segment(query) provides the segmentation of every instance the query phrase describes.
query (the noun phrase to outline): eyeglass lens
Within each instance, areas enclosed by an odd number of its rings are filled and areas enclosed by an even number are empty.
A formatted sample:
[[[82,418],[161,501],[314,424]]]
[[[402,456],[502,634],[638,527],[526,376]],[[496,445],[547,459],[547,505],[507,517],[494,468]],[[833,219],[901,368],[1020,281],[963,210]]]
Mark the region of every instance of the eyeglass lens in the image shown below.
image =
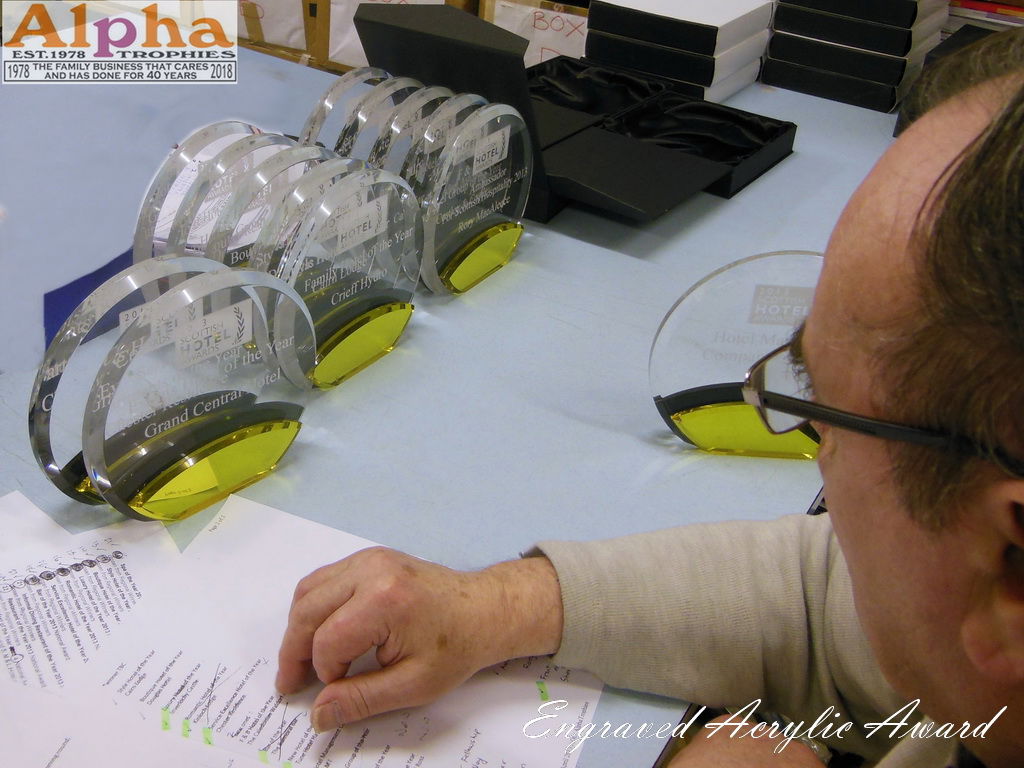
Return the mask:
[[[792,364],[788,346],[782,348],[775,354],[766,360],[763,366],[763,391],[778,394],[801,400],[808,400],[810,392],[806,377],[803,372]],[[807,419],[768,408],[764,408],[765,418],[771,430],[778,433],[789,431],[805,423]]]

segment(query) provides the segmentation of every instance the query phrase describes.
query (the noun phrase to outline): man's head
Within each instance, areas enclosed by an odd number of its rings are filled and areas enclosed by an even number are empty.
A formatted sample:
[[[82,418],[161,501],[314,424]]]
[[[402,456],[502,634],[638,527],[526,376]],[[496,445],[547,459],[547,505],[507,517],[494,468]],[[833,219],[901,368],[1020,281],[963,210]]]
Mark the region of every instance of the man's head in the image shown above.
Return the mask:
[[[1024,30],[1009,41],[1017,74],[979,78],[917,120],[885,155],[852,198],[833,233],[811,315],[803,332],[802,349],[817,401],[865,416],[962,435],[1024,461]],[[859,616],[887,677],[903,695],[921,698],[925,712],[940,721],[988,721],[1005,704],[1010,708],[976,751],[994,766],[1024,754],[1024,479],[1005,474],[995,463],[879,439],[818,424],[823,440],[819,458],[834,526],[850,568]]]

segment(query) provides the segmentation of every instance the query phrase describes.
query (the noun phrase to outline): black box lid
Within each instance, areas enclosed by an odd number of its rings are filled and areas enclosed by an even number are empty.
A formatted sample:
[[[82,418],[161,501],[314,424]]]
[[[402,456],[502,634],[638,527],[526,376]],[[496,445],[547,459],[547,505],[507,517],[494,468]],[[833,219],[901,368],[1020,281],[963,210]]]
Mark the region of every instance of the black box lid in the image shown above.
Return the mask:
[[[908,70],[908,59],[798,36],[777,32],[768,44],[768,56],[774,59],[816,68],[895,86],[902,81]]]
[[[765,63],[762,73],[762,82],[780,87],[882,112],[889,112],[897,105],[900,94],[897,87],[769,58]]]
[[[791,4],[826,12],[904,28],[911,28],[919,20],[941,6],[946,4],[946,0],[788,0]]]
[[[944,16],[939,11],[919,20],[912,29],[861,20],[856,18],[813,10],[792,4],[786,0],[780,0],[776,10],[774,24],[775,30],[897,56],[905,56],[922,40],[932,36],[941,26]]]
[[[720,19],[721,26],[708,22],[688,20],[637,9],[599,0],[592,1],[588,15],[588,33],[594,30],[613,33],[638,40],[710,56],[727,49],[760,30],[768,28],[771,16],[770,3],[752,3],[750,7],[742,8],[737,16],[730,18],[722,12],[721,4],[710,2],[703,7],[707,19]]]
[[[552,189],[557,193],[633,220],[644,221],[656,218],[728,174],[731,169],[727,165],[695,156],[672,151],[598,128],[590,128],[544,151]]]

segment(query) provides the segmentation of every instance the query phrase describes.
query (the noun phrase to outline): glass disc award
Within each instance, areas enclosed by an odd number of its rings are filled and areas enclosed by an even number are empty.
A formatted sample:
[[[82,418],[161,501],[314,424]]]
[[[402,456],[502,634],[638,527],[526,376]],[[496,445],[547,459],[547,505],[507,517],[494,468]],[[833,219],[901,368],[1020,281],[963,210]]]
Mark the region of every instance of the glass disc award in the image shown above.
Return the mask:
[[[140,314],[144,312],[147,296],[155,296],[169,288],[170,277],[185,277],[226,269],[223,265],[198,257],[150,259],[131,266],[106,281],[89,295],[69,316],[50,343],[33,385],[28,422],[31,448],[42,470],[56,487],[71,498],[85,503],[98,504],[103,501],[87,481],[82,454],[81,431],[82,414],[86,410],[89,392],[102,360],[125,328]]]
[[[103,359],[91,388],[82,426],[83,459],[91,486],[112,507],[132,518],[167,521],[181,520],[261,478],[274,469],[298,433],[302,408],[296,401],[301,390],[310,388],[302,372],[311,364],[291,338],[269,339],[265,301],[293,303],[298,328],[305,320],[305,334],[312,333],[300,299],[290,287],[262,272],[226,270],[191,277],[157,298],[127,327]]]
[[[376,167],[401,175],[402,167],[412,147],[415,136],[421,135],[436,110],[455,94],[445,87],[432,86],[423,88],[412,94],[393,110],[382,122],[382,126],[374,144],[367,157],[369,163]]]
[[[155,256],[160,257],[167,254],[165,246],[167,236],[182,199],[187,192],[198,173],[201,164],[238,139],[261,132],[258,127],[237,121],[223,121],[206,126],[193,133],[174,149],[164,161],[150,185],[141,206],[133,243],[133,260],[137,263]]]
[[[292,186],[282,186],[268,200],[269,216],[261,228],[255,242],[251,248],[250,263],[251,268],[277,275],[279,271],[279,263],[290,237],[307,212],[322,198],[328,188],[350,174],[366,168],[365,162],[352,158],[333,157],[323,161],[305,173]]]
[[[403,77],[383,81],[362,97],[354,106],[347,122],[340,134],[334,149],[340,155],[366,159],[383,127],[383,122],[406,98],[422,88],[423,84],[415,79]]]
[[[411,301],[419,270],[419,249],[416,241],[418,205],[406,181],[385,171],[367,169],[348,175],[329,187],[320,199],[289,228],[276,274],[294,287],[301,296],[314,322],[316,362],[307,375],[317,388],[334,387],[392,350],[404,331],[413,310]],[[275,308],[271,325],[275,339],[279,333],[299,337],[291,328],[292,307]]]
[[[411,144],[406,155],[402,157],[393,152],[392,156],[401,169],[399,174],[409,182],[418,198],[422,199],[426,191],[425,187],[431,170],[436,164],[446,144],[453,133],[468,117],[488,103],[482,96],[467,93],[455,95],[435,109],[428,121],[419,124],[413,134]]]
[[[167,236],[166,247],[169,252],[203,254],[217,218],[226,205],[241,178],[259,163],[296,144],[293,140],[282,135],[265,133],[237,139],[208,160],[203,162],[180,202]]]
[[[432,289],[439,284],[448,292],[461,293],[470,289],[509,261],[524,230],[520,218],[525,210],[532,174],[532,155],[527,127],[518,112],[508,105],[490,104],[474,112],[462,122],[447,143],[429,174],[421,200],[424,250],[423,261],[424,282]]]
[[[812,459],[817,453],[817,436],[799,430],[775,436],[765,429],[754,407],[744,403],[741,388],[746,370],[763,355],[786,342],[808,314],[823,259],[820,254],[807,251],[786,251],[756,255],[732,263],[704,277],[684,293],[662,320],[652,343],[649,364],[650,381],[655,404],[669,428],[681,439],[711,453]]]
[[[297,182],[305,173],[323,161],[336,158],[336,154],[317,145],[288,148],[263,161],[237,182],[229,200],[219,213],[206,248],[206,257],[224,263],[232,268],[247,266],[251,251],[260,230],[271,214],[272,204]]]
[[[343,128],[347,124],[355,105],[370,89],[391,77],[389,73],[381,69],[372,67],[363,67],[349,71],[331,85],[311,112],[300,134],[299,143],[305,145],[318,143],[332,150],[336,145]]]

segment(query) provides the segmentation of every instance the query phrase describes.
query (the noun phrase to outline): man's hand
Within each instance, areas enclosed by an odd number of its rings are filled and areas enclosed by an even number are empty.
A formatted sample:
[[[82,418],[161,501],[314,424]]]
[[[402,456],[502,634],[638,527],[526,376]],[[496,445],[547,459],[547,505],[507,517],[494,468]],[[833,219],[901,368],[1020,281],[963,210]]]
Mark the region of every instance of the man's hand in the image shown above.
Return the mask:
[[[296,588],[280,653],[276,688],[285,695],[303,689],[314,673],[325,685],[313,704],[312,723],[321,732],[383,712],[429,703],[479,670],[513,657],[554,653],[560,644],[562,623],[561,597],[555,571],[547,559],[539,556],[500,564],[479,572],[459,572],[384,548],[372,548],[322,568],[305,577]],[[382,669],[346,678],[350,663],[373,647]]]
[[[795,739],[782,747],[783,737],[770,738],[766,735],[756,738],[749,735],[750,727],[736,733],[731,729],[708,730],[703,727],[669,764],[668,768],[823,768],[823,764],[809,747]],[[728,721],[728,716],[724,715],[709,721],[713,723]]]

